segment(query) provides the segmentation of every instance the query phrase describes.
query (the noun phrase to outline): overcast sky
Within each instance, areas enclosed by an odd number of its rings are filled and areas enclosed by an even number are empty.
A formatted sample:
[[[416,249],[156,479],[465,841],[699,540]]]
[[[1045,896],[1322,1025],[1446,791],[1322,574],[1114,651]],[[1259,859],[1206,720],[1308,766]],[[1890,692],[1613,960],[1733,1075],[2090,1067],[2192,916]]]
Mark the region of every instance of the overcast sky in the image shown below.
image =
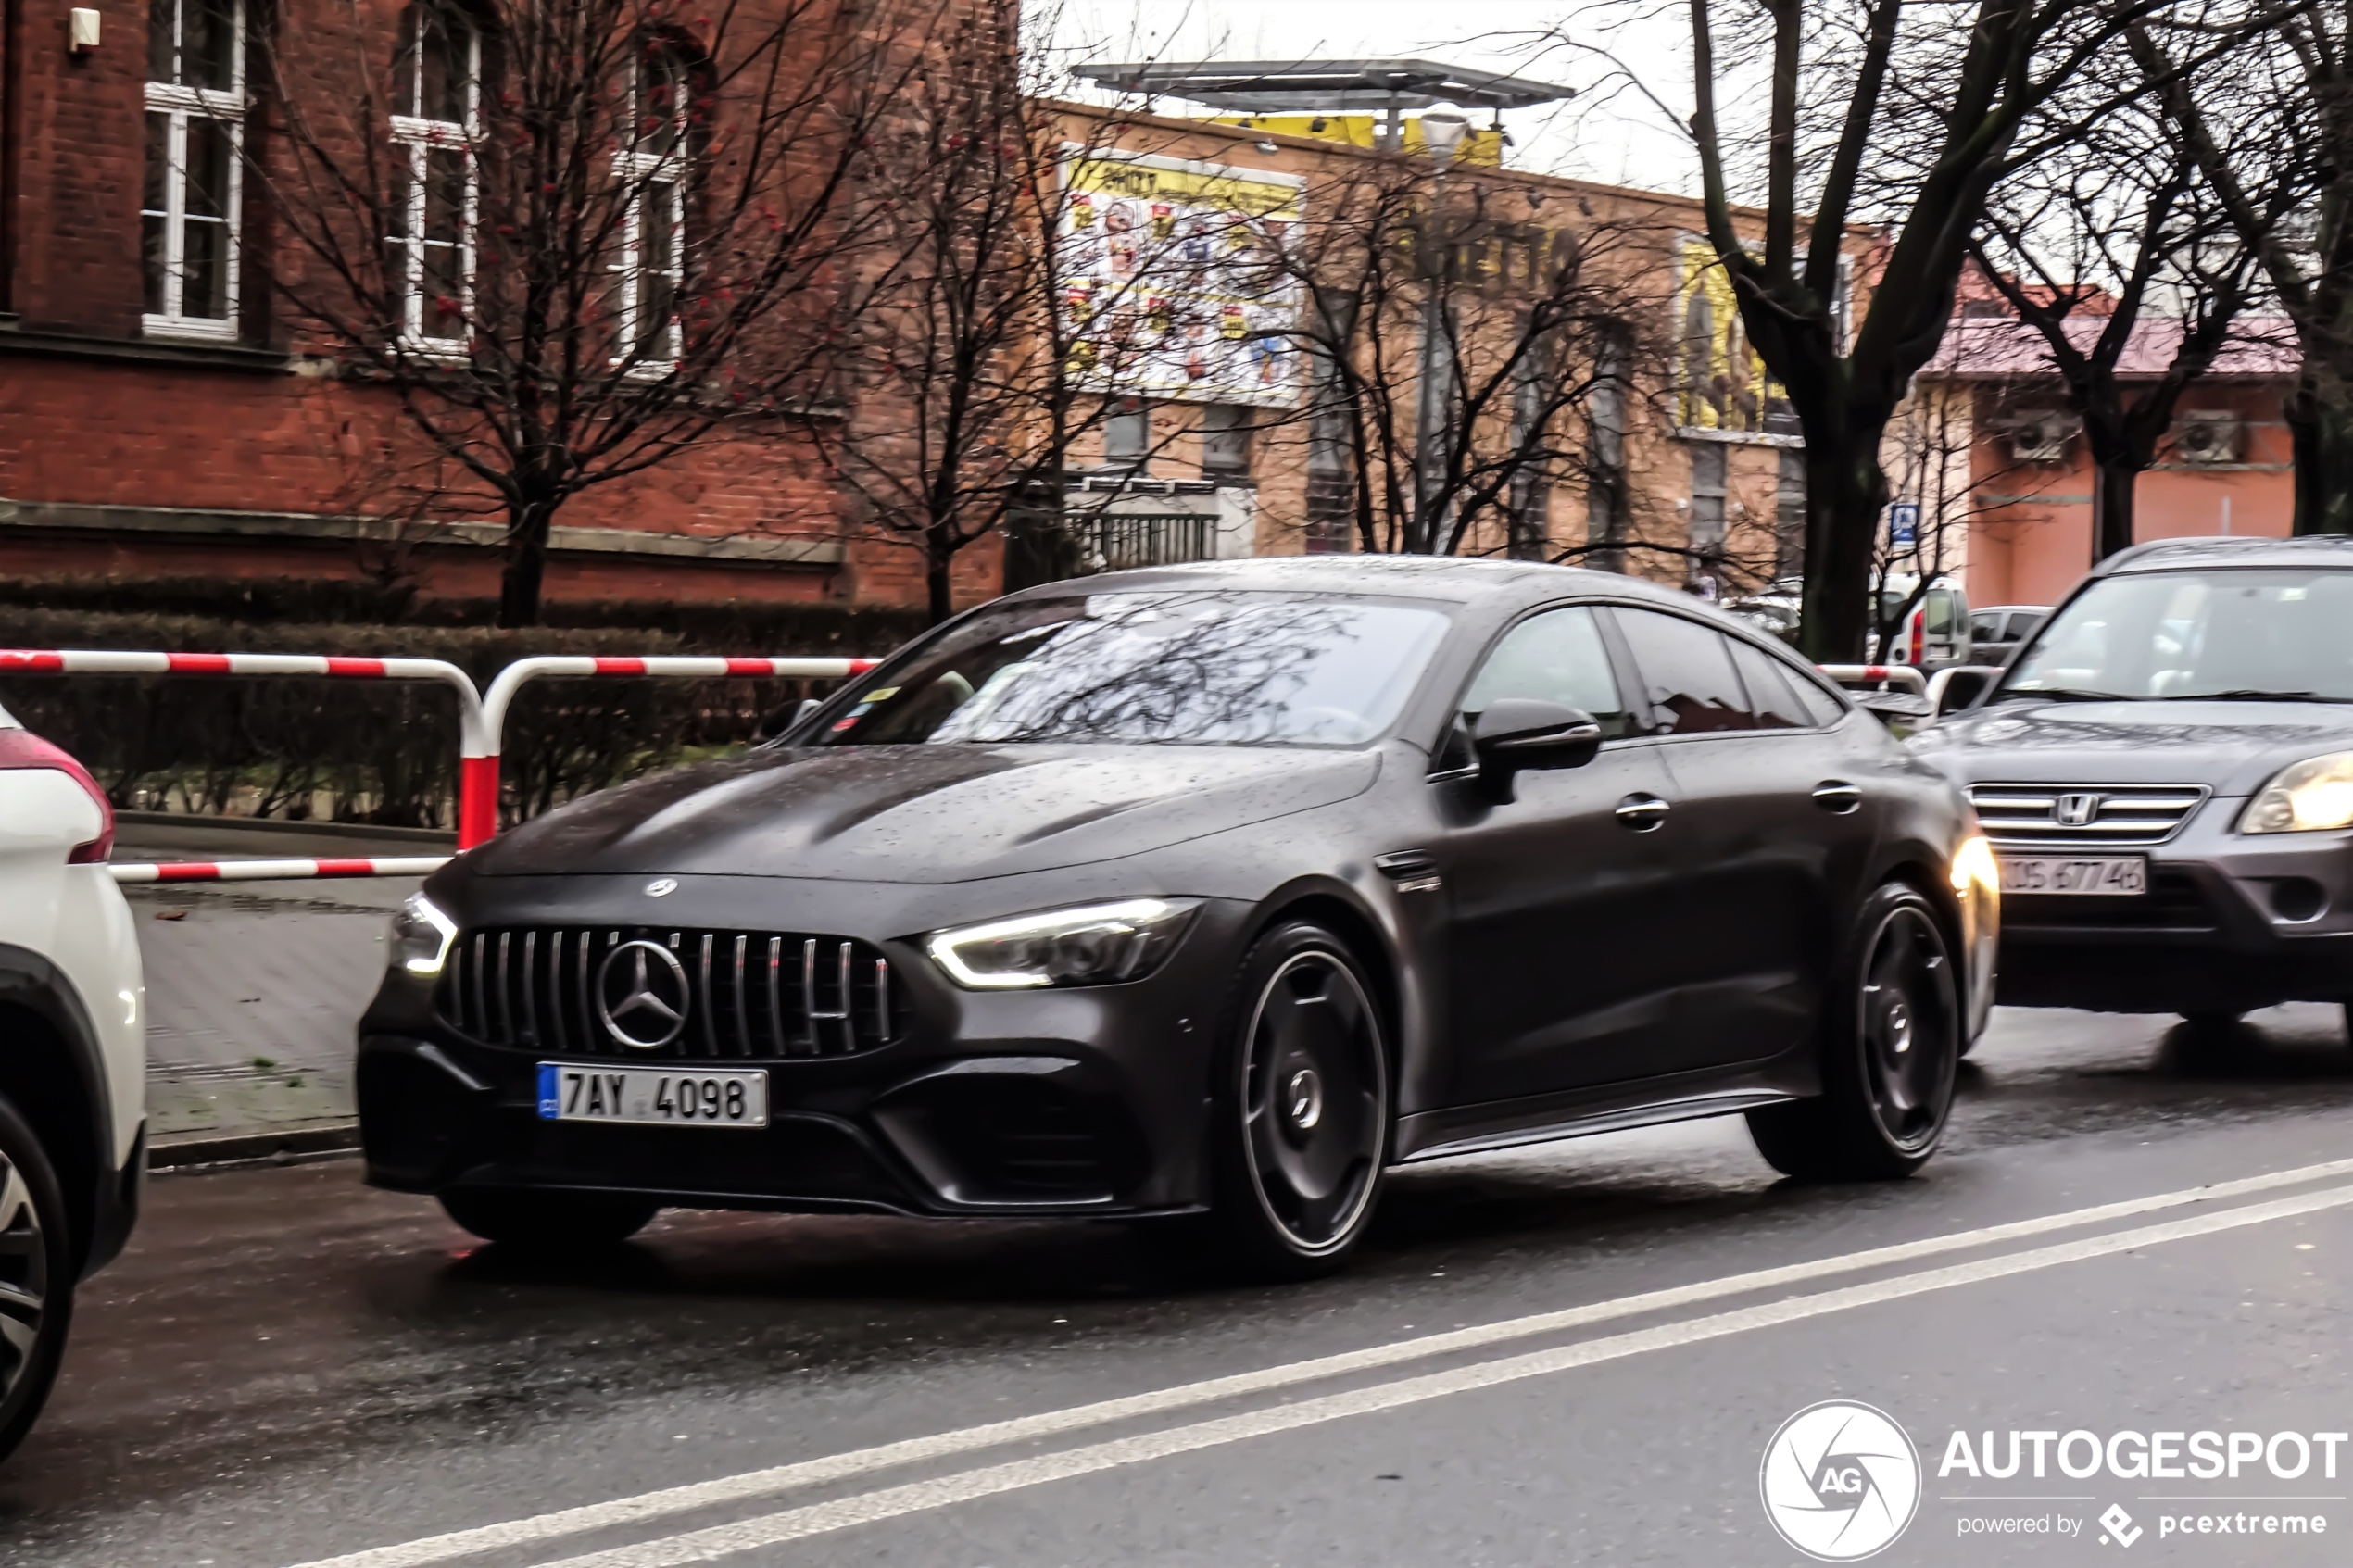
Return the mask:
[[[1068,61],[1417,57],[1518,74],[1579,90],[1569,105],[1506,114],[1513,166],[1642,187],[1696,194],[1696,162],[1668,118],[1593,50],[1608,50],[1678,116],[1689,113],[1688,15],[1679,7],[1652,8],[1642,0],[1618,0],[1608,12],[1571,0],[1063,0],[1051,26],[1056,48]],[[1541,47],[1541,35],[1563,29],[1579,48]],[[1206,112],[1171,103],[1172,113]]]

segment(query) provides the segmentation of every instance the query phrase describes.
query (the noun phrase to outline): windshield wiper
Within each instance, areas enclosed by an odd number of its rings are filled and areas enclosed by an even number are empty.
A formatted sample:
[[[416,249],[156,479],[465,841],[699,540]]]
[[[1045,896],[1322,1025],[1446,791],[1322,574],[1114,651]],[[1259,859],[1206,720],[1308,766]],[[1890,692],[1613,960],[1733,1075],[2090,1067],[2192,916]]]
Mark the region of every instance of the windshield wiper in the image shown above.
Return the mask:
[[[2325,696],[2309,690],[2279,691],[2254,689],[2231,689],[2212,692],[2172,694],[2155,700],[2172,701],[2213,700],[2255,700],[2334,703],[2347,701],[2347,698]]]
[[[2006,688],[1996,693],[1988,702],[2015,698],[2023,699],[2034,698],[2063,702],[2118,701],[2141,700],[2119,694],[2061,687],[2057,688]]]

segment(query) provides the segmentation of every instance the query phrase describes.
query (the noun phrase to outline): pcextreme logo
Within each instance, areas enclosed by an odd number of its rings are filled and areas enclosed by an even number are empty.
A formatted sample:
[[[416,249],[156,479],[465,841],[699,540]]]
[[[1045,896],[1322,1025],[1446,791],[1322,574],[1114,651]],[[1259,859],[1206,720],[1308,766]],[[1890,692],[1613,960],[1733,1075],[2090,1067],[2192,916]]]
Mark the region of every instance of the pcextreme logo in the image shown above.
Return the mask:
[[[1807,1407],[1785,1421],[1768,1444],[1760,1469],[1760,1492],[1767,1517],[1788,1545],[1818,1562],[1852,1562],[1870,1557],[1894,1542],[1911,1523],[1920,1502],[1922,1473],[1917,1450],[1902,1426],[1878,1409],[1853,1401],[1829,1400]]]

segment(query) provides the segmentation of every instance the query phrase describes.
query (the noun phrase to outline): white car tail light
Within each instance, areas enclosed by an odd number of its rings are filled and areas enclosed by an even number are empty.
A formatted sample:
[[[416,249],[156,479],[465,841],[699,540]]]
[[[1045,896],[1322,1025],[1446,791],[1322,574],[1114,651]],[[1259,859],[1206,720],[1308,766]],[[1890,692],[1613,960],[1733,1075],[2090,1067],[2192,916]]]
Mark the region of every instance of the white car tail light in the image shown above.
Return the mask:
[[[66,751],[21,728],[0,726],[0,770],[53,770],[68,774],[83,789],[99,811],[101,825],[96,836],[73,847],[67,858],[69,864],[106,863],[112,849],[116,822],[111,803],[88,771]]]

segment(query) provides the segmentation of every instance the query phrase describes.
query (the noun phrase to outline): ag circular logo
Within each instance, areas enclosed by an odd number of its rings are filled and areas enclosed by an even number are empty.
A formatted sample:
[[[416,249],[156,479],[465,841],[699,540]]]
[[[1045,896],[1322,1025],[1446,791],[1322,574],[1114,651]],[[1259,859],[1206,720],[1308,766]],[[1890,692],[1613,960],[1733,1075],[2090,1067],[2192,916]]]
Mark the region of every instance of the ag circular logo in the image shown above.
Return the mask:
[[[1788,1545],[1818,1561],[1850,1562],[1870,1557],[1898,1539],[1914,1517],[1921,1494],[1921,1465],[1911,1439],[1893,1419],[1872,1406],[1832,1399],[1808,1407],[1788,1419],[1768,1441],[1760,1471],[1760,1492],[1768,1518]]]
[[[596,1002],[600,1018],[614,1038],[626,1046],[643,1049],[657,1049],[671,1043],[684,1030],[688,1004],[688,985],[684,965],[665,947],[639,938],[612,948],[600,964],[596,982]]]

